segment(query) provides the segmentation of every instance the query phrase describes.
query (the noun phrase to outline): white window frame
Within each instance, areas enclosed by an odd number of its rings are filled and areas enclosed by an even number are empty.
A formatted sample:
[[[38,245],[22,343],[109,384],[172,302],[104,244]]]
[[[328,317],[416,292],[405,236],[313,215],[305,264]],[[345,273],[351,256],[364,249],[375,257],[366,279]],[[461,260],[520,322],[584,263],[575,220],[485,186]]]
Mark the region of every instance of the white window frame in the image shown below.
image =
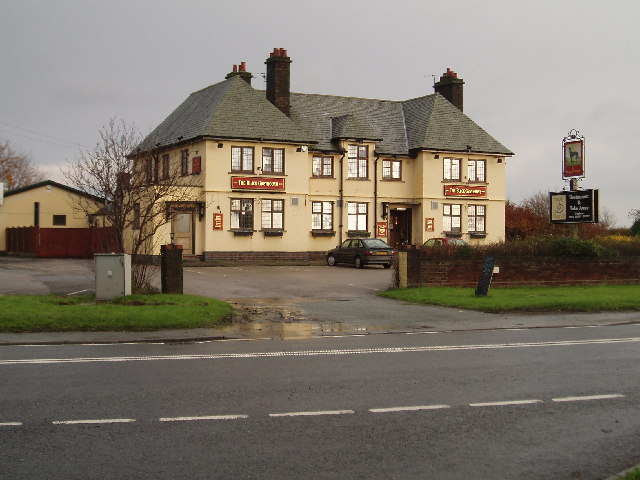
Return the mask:
[[[383,180],[402,180],[402,161],[398,160],[383,160],[382,165],[382,176]]]
[[[462,204],[443,204],[443,230],[446,232],[450,232],[461,233]]]
[[[347,178],[355,180],[368,180],[368,146],[364,145],[348,145],[348,171]]]
[[[280,231],[284,230],[284,199],[261,199],[261,225],[263,230],[278,230]]]
[[[486,160],[468,160],[468,170],[467,174],[469,182],[486,182]]]
[[[368,203],[364,202],[348,202],[347,207],[348,231],[367,231],[368,219]]]
[[[468,233],[486,233],[486,205],[467,205],[467,213]]]
[[[333,202],[329,201],[312,201],[312,230],[333,231]]]
[[[461,164],[462,162],[460,158],[450,158],[448,157],[443,159],[443,179],[446,181],[461,181]]]

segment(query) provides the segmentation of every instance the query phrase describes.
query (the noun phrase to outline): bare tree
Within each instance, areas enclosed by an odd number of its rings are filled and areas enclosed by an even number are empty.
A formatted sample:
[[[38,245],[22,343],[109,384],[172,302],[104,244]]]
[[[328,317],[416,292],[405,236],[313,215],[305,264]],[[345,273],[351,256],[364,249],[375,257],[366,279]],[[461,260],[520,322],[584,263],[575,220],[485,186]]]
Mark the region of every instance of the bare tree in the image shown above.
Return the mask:
[[[3,181],[9,190],[22,187],[36,183],[45,180],[43,176],[32,163],[28,156],[13,149],[7,140],[4,144],[0,144],[0,181]]]
[[[135,126],[126,124],[123,120],[112,119],[99,132],[100,140],[93,149],[84,151],[62,171],[65,178],[78,189],[88,194],[102,198],[106,206],[96,213],[94,204],[80,199],[76,206],[86,214],[102,219],[105,225],[113,227],[119,251],[131,254],[133,258],[132,287],[136,292],[149,287],[153,271],[147,257],[157,252],[159,247],[156,233],[170,221],[166,202],[192,200],[191,179],[181,177],[176,164],[170,165],[171,153],[158,150],[135,154],[142,138]]]
[[[531,212],[537,216],[543,219],[547,220],[549,216],[549,194],[542,191],[538,191],[538,192],[531,195],[520,202],[519,206]]]

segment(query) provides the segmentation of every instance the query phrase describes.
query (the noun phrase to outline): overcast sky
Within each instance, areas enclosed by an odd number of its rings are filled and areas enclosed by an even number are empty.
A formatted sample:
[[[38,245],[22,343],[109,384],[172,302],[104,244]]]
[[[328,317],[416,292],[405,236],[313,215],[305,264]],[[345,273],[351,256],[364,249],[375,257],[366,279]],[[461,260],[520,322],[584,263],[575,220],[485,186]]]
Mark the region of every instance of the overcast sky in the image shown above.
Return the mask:
[[[264,61],[275,46],[287,49],[292,61],[291,91],[395,100],[403,100],[433,93],[433,81],[450,66],[465,81],[464,112],[517,155],[507,161],[507,197],[515,203],[538,191],[559,191],[566,185],[561,176],[562,139],[574,128],[586,137],[586,176],[580,186],[600,189],[601,205],[615,216],[617,226],[630,226],[629,209],[640,208],[638,146],[640,119],[640,27],[640,3],[636,0],[527,1],[503,0],[322,0],[167,1],[161,0],[0,0],[0,141],[8,140],[14,148],[29,155],[47,177],[61,182],[60,167],[78,155],[78,146],[91,147],[98,140],[98,130],[113,117],[122,118],[147,134],[192,92],[223,80],[234,64],[244,61],[255,76],[265,72]],[[262,77],[253,79],[254,88],[265,88]]]

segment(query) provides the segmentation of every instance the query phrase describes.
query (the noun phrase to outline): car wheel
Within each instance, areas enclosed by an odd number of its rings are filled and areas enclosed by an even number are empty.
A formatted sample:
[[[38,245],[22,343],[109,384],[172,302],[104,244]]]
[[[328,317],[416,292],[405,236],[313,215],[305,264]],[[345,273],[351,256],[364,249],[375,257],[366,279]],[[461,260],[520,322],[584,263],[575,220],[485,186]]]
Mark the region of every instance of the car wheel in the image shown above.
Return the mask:
[[[389,269],[391,266],[391,264],[389,263],[385,263],[387,264],[383,264],[383,265],[385,269]]]
[[[363,268],[363,263],[360,257],[358,256],[356,256],[355,261],[355,267],[361,269],[359,268]]]
[[[326,261],[329,266],[335,266],[337,263],[335,258],[333,255],[329,255],[328,257],[327,255]]]

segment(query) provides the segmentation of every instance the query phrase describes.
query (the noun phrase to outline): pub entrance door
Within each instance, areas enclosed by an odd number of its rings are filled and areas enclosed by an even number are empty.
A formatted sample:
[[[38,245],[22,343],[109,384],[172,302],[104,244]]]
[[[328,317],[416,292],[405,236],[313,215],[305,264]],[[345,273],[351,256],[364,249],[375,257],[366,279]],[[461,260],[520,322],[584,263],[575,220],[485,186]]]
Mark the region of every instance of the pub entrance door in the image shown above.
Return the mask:
[[[191,210],[182,210],[173,212],[171,230],[173,234],[174,242],[177,245],[182,245],[184,255],[185,254],[194,254],[194,212]]]
[[[390,209],[389,214],[390,218],[389,225],[389,244],[393,247],[398,249],[406,245],[411,243],[412,233],[411,229],[412,209],[410,208],[398,208],[394,209]]]

